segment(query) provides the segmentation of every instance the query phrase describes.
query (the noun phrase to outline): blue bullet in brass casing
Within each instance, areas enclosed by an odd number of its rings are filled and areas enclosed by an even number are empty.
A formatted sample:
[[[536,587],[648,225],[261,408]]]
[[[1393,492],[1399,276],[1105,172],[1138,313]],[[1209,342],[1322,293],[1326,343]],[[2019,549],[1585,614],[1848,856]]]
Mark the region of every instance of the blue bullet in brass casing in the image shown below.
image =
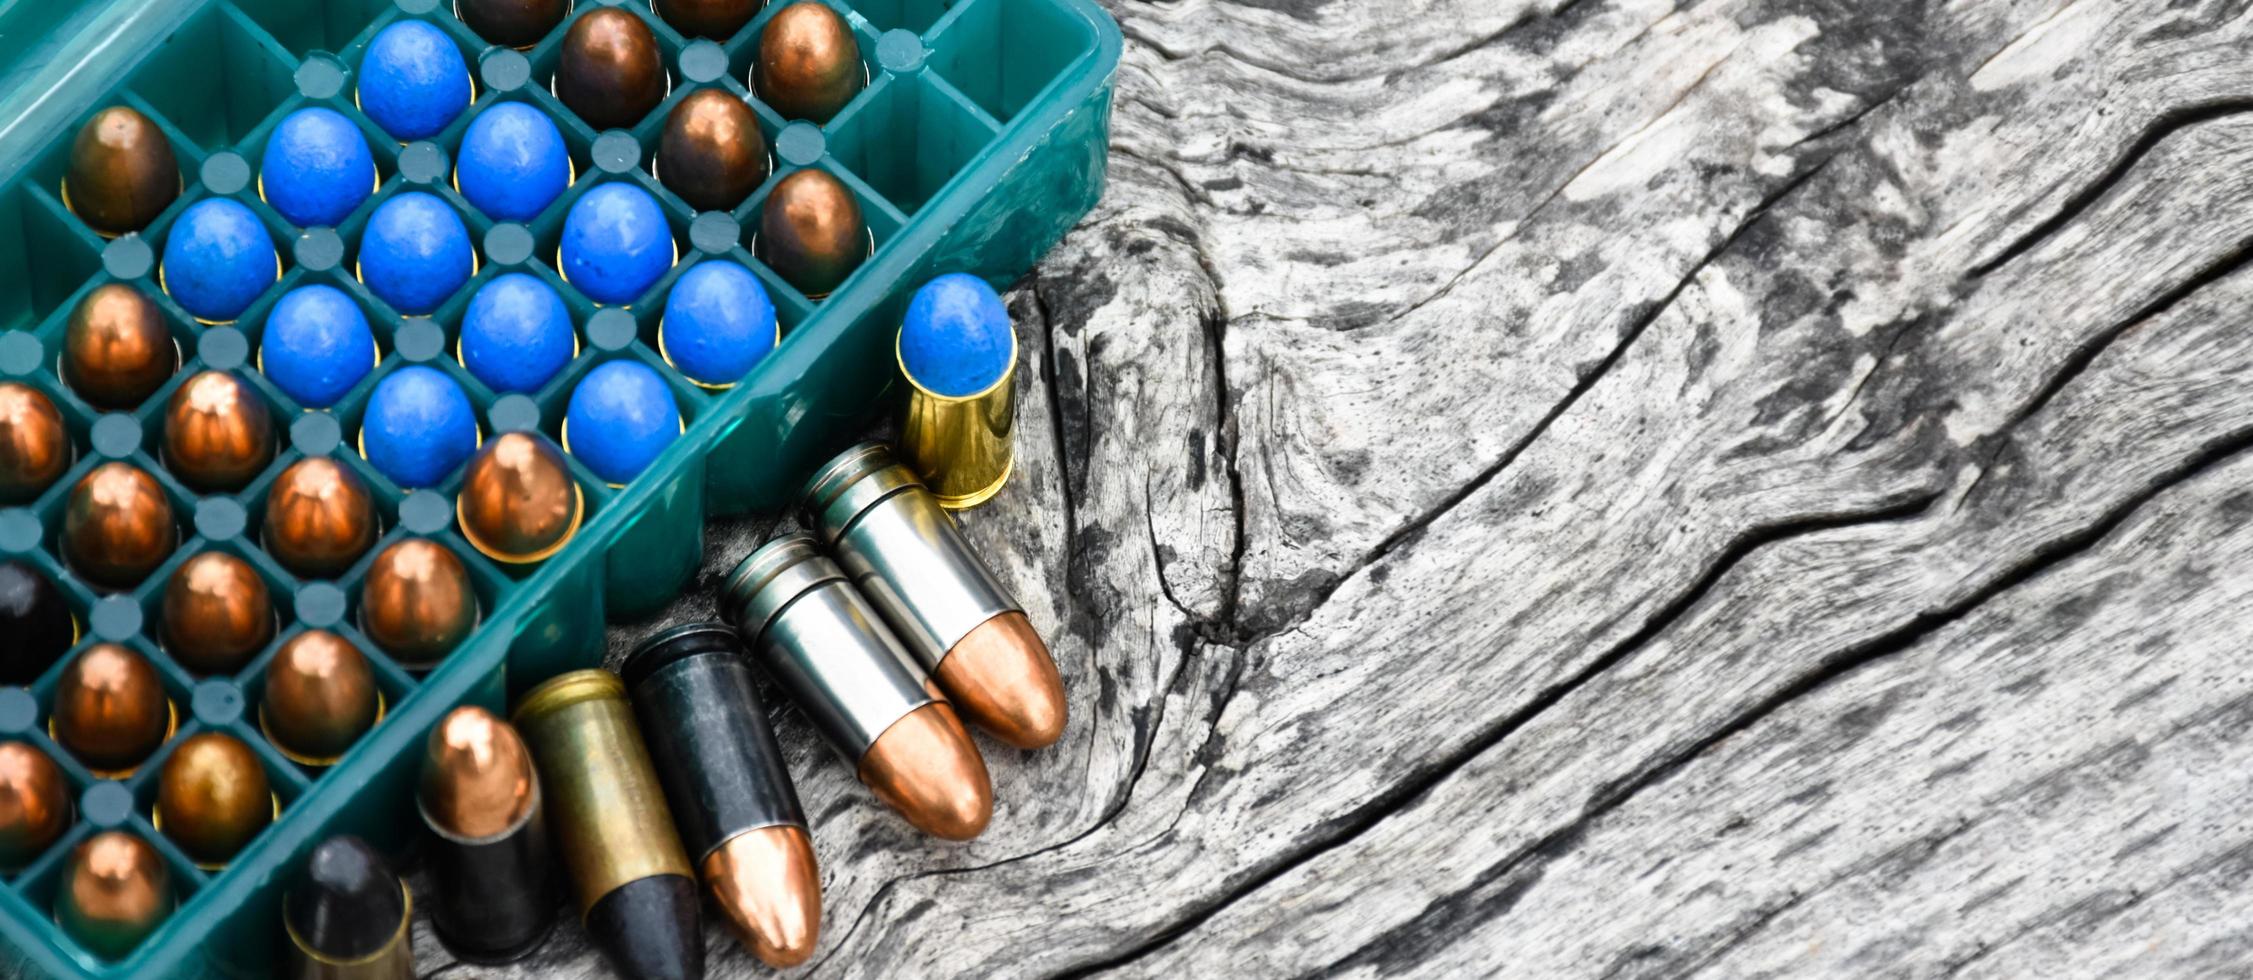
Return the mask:
[[[478,428],[473,408],[459,385],[438,369],[422,365],[408,365],[386,376],[377,384],[364,414],[360,442],[363,455],[373,466],[403,488],[434,487],[473,454],[478,444]]]
[[[676,246],[662,210],[653,196],[633,183],[611,182],[591,189],[574,202],[565,217],[559,249],[559,267],[565,280],[598,304],[630,304],[663,277],[676,258]]]
[[[540,215],[571,183],[573,167],[561,132],[550,118],[532,105],[520,102],[502,102],[485,109],[474,118],[463,135],[456,166],[456,187],[471,204],[496,221],[528,222]]]
[[[380,204],[369,218],[360,244],[357,274],[370,291],[404,315],[419,316],[431,314],[475,273],[475,256],[467,228],[455,210],[435,195],[416,190],[397,194]]]
[[[426,139],[441,132],[472,100],[470,71],[461,51],[442,30],[427,22],[405,18],[382,30],[369,44],[359,70],[357,105],[380,127],[400,142]]]
[[[576,353],[577,341],[569,310],[554,288],[538,277],[524,272],[510,272],[495,277],[476,290],[464,313],[459,336],[459,357],[466,370],[497,393],[527,393],[536,391],[562,371]]]
[[[692,382],[708,387],[726,387],[743,378],[780,343],[775,307],[758,278],[739,263],[723,260],[700,262],[679,276],[670,289],[659,327],[658,346],[662,356]]]
[[[918,290],[910,304],[897,340],[898,366],[910,385],[901,422],[900,445],[904,461],[944,508],[966,508],[986,501],[1001,489],[1013,468],[1015,339],[1006,308],[992,288],[976,277],[958,273],[940,276]]]
[[[342,113],[312,105],[286,115],[270,134],[260,161],[259,192],[285,219],[299,226],[333,226],[345,218],[374,192],[377,176],[373,157],[363,132]]]
[[[563,433],[565,451],[577,457],[606,482],[622,485],[634,479],[681,434],[682,421],[678,404],[663,378],[653,369],[637,361],[619,360],[606,363],[589,372],[574,390],[567,410]]]
[[[279,256],[268,230],[248,206],[228,198],[210,198],[194,203],[179,215],[166,235],[159,274],[161,287],[199,321],[209,324],[232,322],[280,276]]]
[[[343,290],[318,282],[291,289],[278,300],[268,314],[261,334],[258,367],[274,385],[306,408],[331,408],[375,368],[378,352],[370,324],[361,309]]]

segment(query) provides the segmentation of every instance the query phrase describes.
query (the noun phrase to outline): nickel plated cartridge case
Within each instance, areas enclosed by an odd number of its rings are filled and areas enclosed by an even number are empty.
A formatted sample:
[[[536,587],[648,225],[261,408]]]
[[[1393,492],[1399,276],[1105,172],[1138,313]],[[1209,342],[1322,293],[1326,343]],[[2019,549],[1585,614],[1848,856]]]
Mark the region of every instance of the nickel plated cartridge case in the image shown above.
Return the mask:
[[[779,538],[758,549],[733,572],[724,590],[722,607],[751,652],[806,713],[827,744],[855,768],[861,781],[917,828],[948,839],[969,840],[983,831],[992,814],[991,782],[982,759],[954,711],[907,649],[893,636],[835,563],[820,554],[813,539],[803,534]]]
[[[1062,685],[1051,655],[1016,602],[988,571],[929,490],[880,443],[863,442],[835,458],[814,477],[801,501],[802,523],[814,529],[858,587],[968,721],[1014,747],[1029,749],[1050,745],[1061,736],[1068,713]]]
[[[597,669],[561,674],[523,696],[512,719],[531,750],[547,801],[555,842],[576,889],[583,921],[589,933],[621,973],[634,978],[695,978],[704,972],[695,879],[625,696],[625,686],[615,674]]]
[[[820,919],[820,879],[805,819],[736,633],[721,623],[694,623],[666,631],[643,643],[624,663],[623,671],[660,780],[708,892],[746,948],[768,965],[780,968],[801,964],[815,951]]]
[[[506,962],[524,956],[544,939],[552,925],[555,888],[539,782],[528,747],[512,727],[485,709],[472,705],[454,709],[433,729],[428,739],[417,797],[418,810],[430,834],[428,844],[434,891],[429,904],[433,925],[441,941],[461,959],[482,963]]]

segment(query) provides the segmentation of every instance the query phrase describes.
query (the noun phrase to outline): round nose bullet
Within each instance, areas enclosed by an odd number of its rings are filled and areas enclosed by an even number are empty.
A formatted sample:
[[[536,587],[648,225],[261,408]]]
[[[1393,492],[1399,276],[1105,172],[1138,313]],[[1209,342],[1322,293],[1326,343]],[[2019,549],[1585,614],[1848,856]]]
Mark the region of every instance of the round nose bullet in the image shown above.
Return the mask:
[[[122,589],[136,584],[171,554],[177,543],[177,531],[172,506],[155,480],[146,473],[124,462],[109,462],[94,469],[74,486],[66,508],[62,536],[63,550],[73,569],[87,580],[101,586]]]
[[[207,371],[197,374],[177,389],[167,404],[164,434],[164,464],[187,484],[200,491],[231,491],[243,488],[272,460],[275,448],[273,421],[265,402],[242,380],[226,372]]]
[[[410,670],[432,665],[466,637],[477,621],[477,603],[466,568],[452,552],[438,543],[413,537],[388,546],[376,556],[366,574],[361,603],[362,631],[381,649]]]
[[[560,23],[570,8],[570,0],[457,0],[456,9],[460,17],[472,30],[489,43],[520,49],[532,48]]]
[[[948,839],[967,840],[981,834],[991,817],[992,795],[989,773],[963,725],[914,658],[882,622],[842,568],[820,553],[812,537],[800,534],[781,537],[757,549],[732,572],[720,595],[727,621],[744,637],[750,654],[799,705],[827,743],[854,767],[862,782],[917,829]]]
[[[207,732],[185,739],[166,760],[160,774],[155,817],[160,830],[200,865],[222,866],[272,821],[275,804],[266,774],[255,752],[238,738],[219,732]]]
[[[601,7],[577,17],[565,35],[554,80],[555,95],[594,129],[628,128],[643,118],[663,99],[669,86],[654,33],[635,15],[619,8]]]
[[[354,836],[342,835],[326,838],[311,851],[302,877],[284,897],[285,932],[289,938],[290,976],[342,980],[392,980],[414,976],[412,938],[408,926],[412,904],[406,886],[367,843]]]
[[[458,955],[477,961],[508,961],[529,952],[546,935],[554,917],[556,886],[538,780],[528,748],[513,727],[483,708],[467,704],[448,713],[428,736],[417,796],[420,814],[430,833],[425,843],[432,882],[430,912],[435,932]]]
[[[228,674],[248,663],[274,635],[275,616],[267,584],[247,561],[229,554],[214,551],[197,554],[176,568],[167,581],[161,605],[162,628],[167,652],[184,666],[200,674]]]
[[[77,625],[62,593],[48,577],[26,561],[0,559],[0,634],[12,642],[0,647],[0,684],[29,685],[38,678],[77,641]]]
[[[383,709],[372,669],[364,655],[341,636],[326,630],[306,630],[285,643],[268,667],[259,717],[268,739],[294,762],[317,766],[331,765],[379,720]]]
[[[190,314],[207,324],[232,322],[275,282],[282,271],[276,244],[256,212],[233,198],[207,197],[185,208],[166,234],[158,278],[161,287]]]
[[[182,182],[173,151],[161,129],[149,118],[130,107],[116,106],[101,110],[82,126],[73,142],[62,187],[65,204],[97,232],[108,238],[144,228],[178,196]]]
[[[303,578],[333,578],[342,573],[372,546],[378,534],[373,500],[365,483],[347,467],[330,457],[308,457],[290,465],[276,480],[268,496],[263,527],[263,545],[282,565]]]
[[[155,668],[141,654],[118,644],[103,643],[89,647],[72,661],[58,681],[50,723],[53,738],[99,776],[121,779],[139,767],[172,733],[176,719]]]
[[[826,297],[868,257],[870,245],[863,216],[856,200],[842,183],[824,171],[809,168],[795,172],[779,181],[763,205],[758,241],[759,257],[809,299]]]
[[[933,670],[934,679],[979,727],[1016,748],[1033,749],[1053,744],[1062,735],[1068,713],[1061,680],[1046,646],[1023,613],[1014,611],[996,615],[962,637]]]
[[[867,79],[857,43],[843,17],[823,3],[806,0],[791,4],[769,20],[760,37],[753,78],[755,95],[786,118],[826,123],[862,89]]]
[[[79,944],[98,955],[113,960],[127,955],[172,913],[175,902],[166,864],[153,846],[128,832],[112,830],[98,834],[78,846],[72,854],[56,896],[55,918]]]
[[[496,560],[516,564],[539,561],[557,552],[577,530],[583,511],[583,496],[559,452],[543,438],[522,431],[505,433],[492,440],[471,463],[457,502],[459,523],[465,537],[482,552]]]
[[[721,623],[678,626],[642,643],[621,666],[656,771],[677,826],[708,893],[744,946],[769,965],[780,968],[805,962],[819,940],[820,878],[804,816],[737,634]]]
[[[383,130],[402,143],[435,137],[472,102],[474,91],[470,69],[459,46],[434,23],[406,17],[383,29],[368,43],[357,72],[356,99],[361,110]]]
[[[857,775],[879,797],[919,829],[945,839],[961,841],[975,838],[985,829],[991,817],[993,801],[989,774],[966,729],[947,702],[937,700],[908,713],[876,739],[861,759]]]
[[[179,352],[157,304],[146,294],[124,283],[110,282],[91,290],[73,310],[67,324],[61,369],[63,377],[78,396],[99,409],[128,411],[140,405],[172,376],[179,364]]]
[[[52,759],[28,743],[20,741],[0,742],[0,868],[17,869],[31,862],[60,837],[71,821],[71,810],[68,786],[60,769]]]
[[[746,102],[723,89],[706,88],[685,96],[668,114],[657,154],[657,171],[664,184],[694,208],[703,211],[723,211],[735,208],[765,179],[768,170],[767,145],[754,113]]]
[[[654,8],[661,18],[684,36],[726,40],[743,27],[763,5],[763,0],[655,0]]]
[[[51,400],[38,390],[17,382],[0,382],[0,504],[19,504],[29,502],[60,478],[72,460],[72,448],[62,415]]]

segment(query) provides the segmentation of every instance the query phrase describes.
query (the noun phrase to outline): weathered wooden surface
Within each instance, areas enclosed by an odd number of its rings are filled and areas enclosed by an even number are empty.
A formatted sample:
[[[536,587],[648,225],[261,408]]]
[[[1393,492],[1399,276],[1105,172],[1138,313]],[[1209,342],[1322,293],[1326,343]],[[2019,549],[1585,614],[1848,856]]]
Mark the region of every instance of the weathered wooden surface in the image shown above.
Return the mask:
[[[965,847],[922,840],[870,799],[787,709],[779,720],[825,867],[827,935],[807,975],[2086,975],[2245,975],[2253,971],[2253,575],[2253,16],[2244,0],[1704,0],[1111,0],[1125,33],[1107,199],[1012,298],[1022,340],[1019,478],[966,524],[1054,642],[1075,712],[1064,744],[1029,754],[986,743],[1001,803],[991,832]],[[710,586],[772,529],[753,520],[712,529],[706,579],[660,621],[614,631],[614,653],[666,622],[711,615]],[[600,973],[576,929],[501,977]],[[713,928],[714,976],[763,972]],[[423,935],[430,975],[478,976]]]

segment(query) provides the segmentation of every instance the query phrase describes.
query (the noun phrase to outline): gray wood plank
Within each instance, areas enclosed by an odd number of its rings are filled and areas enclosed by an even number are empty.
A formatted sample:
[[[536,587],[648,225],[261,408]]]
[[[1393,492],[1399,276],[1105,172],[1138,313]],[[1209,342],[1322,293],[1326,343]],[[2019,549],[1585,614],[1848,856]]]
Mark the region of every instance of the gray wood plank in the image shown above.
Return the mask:
[[[1790,974],[2227,975],[2251,971],[2243,879],[2253,846],[2246,819],[2245,566],[2253,289],[2253,17],[2242,2],[1667,0],[1123,0],[1109,4],[1128,36],[1114,119],[1111,183],[1099,209],[1010,296],[1020,329],[1019,478],[964,522],[1052,640],[1074,701],[1066,742],[1039,753],[988,747],[1000,804],[993,830],[968,846],[921,840],[867,796],[786,707],[777,721],[815,827],[829,905],[822,951],[802,975]],[[700,583],[656,621],[613,629],[613,655],[664,624],[711,615],[711,587],[777,525],[760,518],[713,526]],[[426,976],[596,976],[602,968],[568,927],[531,961],[499,972],[468,968],[419,935]],[[710,928],[714,976],[765,972]]]

